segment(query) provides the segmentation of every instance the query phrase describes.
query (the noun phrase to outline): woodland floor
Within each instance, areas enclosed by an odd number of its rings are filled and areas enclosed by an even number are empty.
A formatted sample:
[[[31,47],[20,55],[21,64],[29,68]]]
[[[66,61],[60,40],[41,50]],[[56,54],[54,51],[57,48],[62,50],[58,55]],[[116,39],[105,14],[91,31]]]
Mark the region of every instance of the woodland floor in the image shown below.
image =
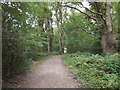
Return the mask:
[[[19,75],[14,78],[13,81],[14,81],[13,88],[82,88],[82,86],[80,86],[74,78],[72,74],[69,71],[68,73],[68,68],[65,66],[64,65],[61,59],[61,55],[56,55],[58,56],[53,56],[53,57],[46,60],[41,64],[38,65],[32,68],[27,72],[23,75]]]

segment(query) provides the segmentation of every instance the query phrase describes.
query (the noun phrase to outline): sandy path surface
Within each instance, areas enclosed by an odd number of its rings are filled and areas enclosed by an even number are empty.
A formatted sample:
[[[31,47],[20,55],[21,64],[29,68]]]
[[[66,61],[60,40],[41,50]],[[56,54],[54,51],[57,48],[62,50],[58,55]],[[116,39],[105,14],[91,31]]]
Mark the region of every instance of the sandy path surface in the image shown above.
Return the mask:
[[[67,67],[65,67],[61,59],[61,55],[57,55],[59,56],[53,56],[52,58],[45,60],[42,64],[38,65],[35,67],[34,67],[28,71],[25,75],[18,75],[17,78],[16,76],[14,80],[15,84],[14,83],[13,88],[78,88],[80,85],[75,81],[70,73],[68,73],[68,71]]]

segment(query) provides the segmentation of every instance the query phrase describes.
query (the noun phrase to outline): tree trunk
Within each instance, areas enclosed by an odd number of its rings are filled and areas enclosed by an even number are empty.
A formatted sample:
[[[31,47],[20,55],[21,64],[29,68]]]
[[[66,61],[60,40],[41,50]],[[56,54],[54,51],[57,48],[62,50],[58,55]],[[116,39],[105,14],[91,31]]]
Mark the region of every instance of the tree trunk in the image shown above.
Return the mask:
[[[49,53],[51,48],[50,47],[50,36],[47,36],[47,50]]]
[[[59,51],[62,52],[63,52],[62,43],[62,39],[59,39]]]
[[[100,42],[102,47],[103,53],[104,55],[108,55],[114,52],[116,52],[116,50],[114,46],[115,46],[115,38],[112,31],[112,26],[111,19],[112,21],[110,10],[111,12],[110,5],[112,3],[107,0],[106,5],[106,33],[104,30],[103,33],[101,36],[101,41]]]
[[[47,44],[46,48],[47,46],[47,52],[50,52],[51,50],[51,43],[50,45],[51,42],[51,38],[50,40],[51,36],[50,33],[51,35],[50,31],[51,29],[50,25],[50,21],[47,17],[44,22],[45,24],[45,31],[47,35],[46,38]]]
[[[62,36],[63,32],[63,19],[62,12],[62,8],[60,5],[59,9],[59,14],[60,24],[60,28],[59,35],[60,35],[59,39],[60,43],[59,41],[60,48],[60,52],[63,53],[63,41],[62,43],[63,39],[63,34]],[[59,3],[61,6],[62,2],[59,2]]]
[[[57,6],[60,6],[58,7],[57,7],[55,11],[56,13],[56,19],[57,23],[58,35],[59,35],[58,40],[59,46],[59,50],[62,54],[63,51],[63,47],[62,38],[62,19],[63,21],[62,16],[62,10],[60,4],[60,2],[57,2]]]
[[[47,20],[47,35],[48,33],[47,38],[47,51],[50,52],[51,50],[51,32],[50,34],[51,30],[51,23],[49,22],[51,22],[48,18]]]
[[[102,47],[103,52],[102,50],[103,54],[104,55],[108,55],[114,52],[116,52],[115,48],[114,48],[113,44],[110,43],[112,42],[108,42],[108,37],[107,39],[106,35],[102,35],[101,38],[100,42]]]

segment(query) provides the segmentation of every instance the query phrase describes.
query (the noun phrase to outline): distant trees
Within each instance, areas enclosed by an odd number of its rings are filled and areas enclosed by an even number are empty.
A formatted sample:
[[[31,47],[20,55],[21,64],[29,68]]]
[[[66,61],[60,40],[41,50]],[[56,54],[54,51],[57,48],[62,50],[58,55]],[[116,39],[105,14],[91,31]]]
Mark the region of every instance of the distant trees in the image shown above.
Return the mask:
[[[58,34],[58,37],[59,41],[58,39],[59,46],[59,50],[62,54],[64,49],[63,42],[63,26],[62,28],[63,22],[63,12],[64,14],[62,7],[61,6],[62,2],[59,2],[55,3],[55,8],[54,6],[55,12],[56,22]]]

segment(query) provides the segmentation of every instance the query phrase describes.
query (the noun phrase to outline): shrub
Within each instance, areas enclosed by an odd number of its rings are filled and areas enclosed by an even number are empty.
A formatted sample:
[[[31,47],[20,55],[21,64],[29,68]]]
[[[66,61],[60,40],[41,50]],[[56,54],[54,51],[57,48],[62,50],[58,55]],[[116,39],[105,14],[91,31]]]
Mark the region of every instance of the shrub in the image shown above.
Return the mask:
[[[118,78],[120,73],[119,72],[120,68],[119,68],[120,66],[118,58],[118,55],[119,57],[118,53],[112,54],[114,55],[106,56],[104,57],[97,54],[95,55],[88,53],[82,53],[78,52],[80,53],[70,54],[68,55],[63,57],[63,60],[66,66],[67,65],[70,69],[72,73],[73,71],[73,73],[77,78],[77,79],[80,83],[84,85],[88,85],[89,87],[100,88],[118,88],[119,86],[119,80]]]
[[[2,45],[3,43],[2,52],[2,67],[3,65],[2,69],[3,73],[2,71],[3,79],[6,79],[14,76],[20,73],[22,73],[26,71],[28,68],[29,70],[29,67],[31,63],[31,58],[30,60],[26,54],[25,49],[25,48],[22,43],[23,41],[19,39],[3,38],[3,40]]]

